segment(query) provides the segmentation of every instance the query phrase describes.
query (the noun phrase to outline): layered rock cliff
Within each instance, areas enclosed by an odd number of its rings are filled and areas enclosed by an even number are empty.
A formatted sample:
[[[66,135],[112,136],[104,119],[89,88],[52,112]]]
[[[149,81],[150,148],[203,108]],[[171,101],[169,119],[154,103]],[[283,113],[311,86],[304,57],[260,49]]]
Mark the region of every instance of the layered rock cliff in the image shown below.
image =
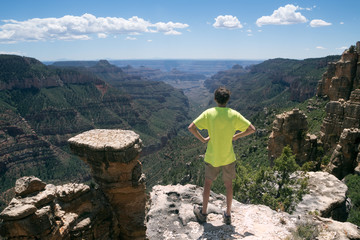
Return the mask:
[[[0,191],[3,192],[12,187],[16,179],[22,176],[35,174],[44,180],[56,183],[63,181],[86,181],[90,180],[89,169],[76,157],[71,155],[66,142],[69,138],[81,132],[96,128],[112,128],[133,129],[142,134],[146,153],[152,152],[162,147],[170,137],[177,133],[178,128],[187,120],[189,108],[188,100],[181,91],[177,90],[165,83],[135,79],[129,76],[119,68],[101,60],[92,70],[71,68],[58,68],[46,66],[36,59],[10,55],[0,55],[0,175]],[[113,86],[106,82],[105,76],[118,82],[117,86]],[[3,200],[0,196],[0,205]]]
[[[359,134],[360,124],[360,42],[357,42],[356,47],[352,46],[342,54],[341,60],[330,65],[328,71],[324,74],[323,78],[319,83],[318,92],[318,96],[323,97],[327,97],[331,100],[326,106],[326,115],[321,128],[321,140],[324,147],[325,153],[331,156],[329,165],[325,168],[339,178],[343,178],[350,173],[354,173],[354,169],[359,169],[360,161],[359,152],[360,136]]]

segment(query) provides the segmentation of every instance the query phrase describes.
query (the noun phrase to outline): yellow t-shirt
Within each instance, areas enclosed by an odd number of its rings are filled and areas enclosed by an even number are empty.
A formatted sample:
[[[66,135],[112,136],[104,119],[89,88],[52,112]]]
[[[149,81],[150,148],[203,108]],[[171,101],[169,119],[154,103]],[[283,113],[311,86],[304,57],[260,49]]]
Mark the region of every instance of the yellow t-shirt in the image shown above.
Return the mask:
[[[205,157],[205,161],[215,167],[227,165],[235,161],[236,160],[235,155],[233,150],[232,139],[234,134],[238,130],[243,132],[249,127],[251,123],[246,119],[238,112],[230,108],[220,107],[215,107],[206,110],[197,118],[192,122],[201,130],[207,128],[210,139],[208,143],[206,152]]]

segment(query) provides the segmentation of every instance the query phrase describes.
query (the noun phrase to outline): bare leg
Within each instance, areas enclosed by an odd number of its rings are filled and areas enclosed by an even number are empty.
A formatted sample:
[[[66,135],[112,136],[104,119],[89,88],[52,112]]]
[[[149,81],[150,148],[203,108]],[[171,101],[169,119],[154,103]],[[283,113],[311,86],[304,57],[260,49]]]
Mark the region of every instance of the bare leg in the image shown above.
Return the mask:
[[[207,178],[205,178],[204,188],[203,195],[203,202],[202,213],[205,214],[207,213],[207,209],[210,193],[212,182],[212,180]]]
[[[229,217],[231,214],[231,208],[233,196],[233,192],[232,181],[227,181],[225,182],[224,183],[224,184],[226,188],[226,200],[227,206],[226,213]]]

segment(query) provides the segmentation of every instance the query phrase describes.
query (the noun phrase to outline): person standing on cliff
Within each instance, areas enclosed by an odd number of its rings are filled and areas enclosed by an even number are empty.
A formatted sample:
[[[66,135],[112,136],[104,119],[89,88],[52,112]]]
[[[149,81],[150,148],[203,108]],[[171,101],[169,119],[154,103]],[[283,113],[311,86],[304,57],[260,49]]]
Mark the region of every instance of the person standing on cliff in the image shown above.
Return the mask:
[[[232,180],[236,178],[235,162],[236,160],[232,142],[255,132],[255,127],[245,118],[238,112],[230,108],[226,107],[230,97],[230,91],[224,87],[220,87],[214,92],[214,97],[217,107],[207,109],[201,114],[188,126],[188,130],[198,139],[202,142],[208,144],[205,156],[205,180],[203,194],[203,202],[202,207],[194,207],[194,213],[200,223],[205,222],[207,217],[207,209],[210,193],[212,183],[216,178],[222,169],[224,184],[226,188],[226,201],[227,207],[223,214],[224,221],[227,225],[231,224],[231,207],[233,196],[233,191]],[[198,130],[207,129],[209,137],[203,137]]]

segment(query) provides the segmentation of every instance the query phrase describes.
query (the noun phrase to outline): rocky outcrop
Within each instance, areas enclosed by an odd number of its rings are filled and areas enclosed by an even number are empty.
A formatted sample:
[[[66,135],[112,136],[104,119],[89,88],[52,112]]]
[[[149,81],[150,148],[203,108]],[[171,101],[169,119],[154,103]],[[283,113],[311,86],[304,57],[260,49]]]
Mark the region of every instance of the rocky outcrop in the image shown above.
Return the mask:
[[[262,239],[266,240],[279,239],[292,239],[297,227],[305,222],[309,226],[314,227],[318,233],[317,239],[321,240],[330,239],[360,239],[360,231],[355,224],[347,223],[343,223],[332,219],[321,217],[326,215],[327,217],[335,216],[335,207],[344,202],[346,187],[343,183],[330,174],[321,172],[314,172],[309,173],[310,187],[310,193],[306,195],[294,214],[290,215],[286,213],[272,210],[268,207],[260,205],[243,204],[234,200],[232,208],[232,225],[224,225],[222,218],[222,213],[225,208],[225,196],[211,192],[209,205],[207,222],[203,224],[198,223],[193,212],[193,207],[202,204],[202,188],[189,184],[184,186],[182,185],[154,186],[151,195],[151,205],[147,217],[147,238],[152,239],[251,239],[257,240]],[[315,215],[317,210],[320,216]]]
[[[356,47],[352,46],[342,54],[341,58],[338,62],[329,64],[328,70],[323,76],[322,80],[319,82],[317,94],[319,96],[327,96],[331,101],[341,99],[348,100],[350,96],[351,91],[360,87],[359,83],[359,77],[360,53]],[[357,46],[360,45],[358,41]]]
[[[360,42],[356,42],[356,46],[352,46],[342,54],[340,61],[330,64],[328,71],[324,74],[323,79],[319,82],[317,95],[321,97],[327,97],[331,100],[326,106],[326,115],[321,128],[321,139],[326,154],[331,156],[331,161],[326,169],[340,178],[354,172],[354,169],[358,167],[357,159],[359,151],[358,149],[359,141],[355,129],[360,129]]]
[[[98,185],[95,189],[83,184],[67,184],[59,186],[47,185],[37,178],[33,177],[25,177],[17,180],[15,190],[17,197],[13,199],[0,215],[1,223],[0,232],[1,236],[18,239],[47,239],[51,240],[62,239],[144,239],[146,230],[145,223],[145,209],[146,199],[144,177],[142,173],[141,164],[138,160],[142,145],[138,135],[128,130],[109,130],[95,129],[78,135],[68,140],[71,150],[82,158],[91,168],[93,177]]]
[[[358,157],[359,151],[359,138],[356,129],[360,129],[360,57],[360,42],[358,42],[356,47],[352,46],[342,54],[341,59],[337,62],[330,63],[327,71],[319,83],[318,88],[317,95],[330,99],[325,108],[326,114],[322,124],[319,139],[314,135],[310,135],[306,134],[307,129],[306,118],[300,114],[294,113],[294,111],[282,114],[277,116],[273,126],[273,131],[270,136],[268,148],[269,150],[269,159],[272,160],[281,154],[282,149],[286,144],[290,145],[297,158],[297,162],[301,164],[308,161],[315,161],[318,170],[321,163],[318,161],[326,155],[331,157],[329,165],[325,169],[339,178],[344,178],[347,174],[356,172],[360,170]],[[319,149],[324,152],[319,152]]]
[[[73,183],[57,186],[43,183],[40,179],[33,177],[24,177],[17,180],[16,187],[17,197],[13,198],[9,205],[0,213],[0,236],[12,239],[42,239],[46,240],[75,239],[115,239],[115,235],[113,225],[116,221],[104,196],[101,192],[86,185]]]
[[[347,175],[354,172],[356,168],[358,172],[360,168],[360,128],[352,128],[350,129],[344,129],[340,137],[339,143],[337,145],[331,156],[329,165],[325,169],[340,179],[344,178]]]
[[[318,143],[316,135],[311,135],[306,133],[308,129],[307,117],[303,112],[298,109],[292,109],[294,110],[277,115],[273,123],[272,131],[269,137],[268,148],[268,156],[271,162],[275,159],[281,155],[282,151],[285,146],[289,145],[296,156],[297,163],[301,165],[306,162],[311,161],[316,161],[317,154],[317,147]]]
[[[141,164],[138,159],[142,148],[142,142],[137,134],[132,131],[126,130],[113,130],[95,129],[83,133],[69,139],[70,148],[76,154],[91,167],[92,175],[109,202],[117,220],[121,235],[123,239],[144,239],[146,230],[144,222],[145,216],[145,208],[146,198],[144,176],[142,175]]]
[[[346,193],[348,188],[344,183],[339,180],[333,175],[329,173],[325,172],[317,171],[319,172],[310,172],[306,173],[306,177],[308,177],[308,187],[309,193],[303,196],[302,201],[298,203],[292,215],[296,216],[300,216],[308,213],[312,214],[316,214],[322,217],[329,218],[340,221],[344,222],[347,218],[347,200]]]
[[[323,122],[321,129],[321,139],[324,145],[325,151],[332,151],[337,144],[344,129],[349,128],[360,128],[360,89],[357,89],[351,92],[350,100],[346,101],[340,98],[338,101],[330,101],[326,106],[325,110],[327,114]]]

